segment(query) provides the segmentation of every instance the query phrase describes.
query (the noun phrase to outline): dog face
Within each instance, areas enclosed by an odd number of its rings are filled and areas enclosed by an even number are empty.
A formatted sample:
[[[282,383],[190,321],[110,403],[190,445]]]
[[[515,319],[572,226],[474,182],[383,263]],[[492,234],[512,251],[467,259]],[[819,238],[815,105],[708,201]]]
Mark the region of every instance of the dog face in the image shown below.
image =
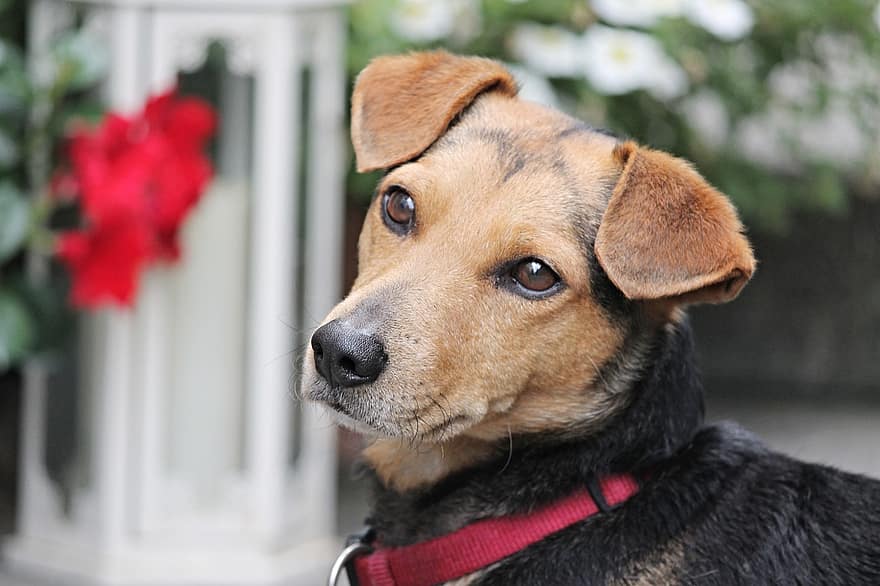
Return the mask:
[[[506,71],[489,60],[430,53],[375,60],[359,77],[353,100],[352,131],[359,169],[391,169],[380,182],[359,240],[359,275],[349,296],[335,308],[315,332],[305,362],[304,387],[310,399],[324,402],[340,422],[364,433],[437,443],[459,435],[489,440],[515,433],[571,429],[600,421],[619,397],[602,383],[603,369],[620,351],[635,321],[667,319],[681,303],[725,301],[735,296],[753,272],[754,261],[732,206],[683,161],[594,131],[561,113],[516,99],[514,83]]]

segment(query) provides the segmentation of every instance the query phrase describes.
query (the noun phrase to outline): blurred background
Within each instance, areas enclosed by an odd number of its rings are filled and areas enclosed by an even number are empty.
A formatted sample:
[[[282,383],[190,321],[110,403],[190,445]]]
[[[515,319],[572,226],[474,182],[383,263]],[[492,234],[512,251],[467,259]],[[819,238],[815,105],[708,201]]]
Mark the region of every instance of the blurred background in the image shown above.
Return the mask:
[[[738,205],[759,259],[758,274],[733,305],[692,309],[711,418],[736,418],[780,451],[880,478],[880,4],[875,0],[374,0],[347,2],[336,0],[0,0],[0,534],[3,538],[0,584],[318,584],[346,534],[360,527],[368,497],[350,472],[361,444],[298,399],[297,365],[309,331],[350,287],[356,273],[356,239],[378,175],[355,175],[348,140],[348,99],[354,76],[376,55],[437,47],[496,58],[510,65],[525,98],[570,112],[588,123],[687,158]]]

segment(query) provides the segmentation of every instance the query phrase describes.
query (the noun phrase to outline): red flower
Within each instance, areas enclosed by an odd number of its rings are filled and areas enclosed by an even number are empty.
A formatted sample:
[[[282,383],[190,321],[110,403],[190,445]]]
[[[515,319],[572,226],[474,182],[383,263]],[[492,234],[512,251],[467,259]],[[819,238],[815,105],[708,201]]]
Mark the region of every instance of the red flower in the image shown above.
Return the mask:
[[[75,199],[79,193],[79,185],[77,179],[69,170],[63,169],[59,169],[54,172],[50,178],[49,189],[50,194],[58,201],[64,202]]]
[[[172,91],[151,98],[140,113],[131,117],[110,113],[95,130],[80,129],[74,133],[69,144],[71,175],[76,188],[85,224],[83,230],[62,237],[59,255],[75,274],[72,300],[76,305],[91,306],[111,300],[129,304],[133,301],[139,271],[153,261],[179,259],[179,233],[181,225],[200,197],[212,174],[211,164],[203,153],[204,146],[213,134],[216,122],[213,110],[201,100],[179,97]],[[121,267],[114,273],[114,265]]]
[[[94,307],[109,303],[129,305],[134,301],[140,272],[150,257],[150,235],[145,224],[116,222],[88,230],[69,232],[59,238],[57,253],[59,257],[68,267],[72,275],[71,302],[78,307]]]
[[[206,107],[203,101],[192,98],[179,98],[172,91],[151,98],[145,107],[143,117],[146,122],[153,127],[164,128],[168,136],[185,150],[189,149],[198,151],[203,143],[212,136],[216,125],[215,115],[211,109]]]

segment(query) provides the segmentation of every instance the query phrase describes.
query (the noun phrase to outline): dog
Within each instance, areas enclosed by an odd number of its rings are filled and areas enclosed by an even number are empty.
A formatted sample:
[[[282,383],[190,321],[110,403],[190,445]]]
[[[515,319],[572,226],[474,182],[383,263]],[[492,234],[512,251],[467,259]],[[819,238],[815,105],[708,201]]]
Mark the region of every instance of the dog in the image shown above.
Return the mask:
[[[880,482],[776,454],[734,423],[703,425],[703,393],[684,307],[694,304],[727,302],[736,297],[755,271],[755,258],[733,205],[685,161],[593,128],[563,113],[518,99],[516,82],[501,64],[488,59],[429,52],[376,58],[360,73],[352,95],[351,132],[358,171],[384,170],[359,239],[359,273],[351,292],[313,333],[303,367],[306,398],[321,403],[339,424],[366,435],[365,472],[375,488],[368,534],[353,542],[337,563],[363,584],[595,585],[880,584]]]

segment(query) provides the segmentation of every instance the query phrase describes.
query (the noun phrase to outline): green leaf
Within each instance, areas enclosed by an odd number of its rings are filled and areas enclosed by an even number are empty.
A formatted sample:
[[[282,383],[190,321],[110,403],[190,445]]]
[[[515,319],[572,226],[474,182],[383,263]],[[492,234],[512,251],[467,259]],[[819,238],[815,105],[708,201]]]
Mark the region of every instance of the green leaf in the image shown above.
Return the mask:
[[[30,216],[30,209],[27,199],[10,182],[2,182],[0,186],[0,264],[18,252],[24,242],[28,232]]]
[[[31,317],[34,334],[30,350],[31,354],[49,355],[56,352],[70,341],[76,329],[76,315],[67,301],[67,295],[69,288],[69,276],[63,271],[50,271],[46,280],[36,283],[21,277],[11,279],[9,285],[25,303]]]
[[[0,126],[0,168],[9,168],[13,166],[19,161],[20,155],[20,150],[18,145],[14,139]]]
[[[71,123],[84,123],[90,125],[97,125],[101,120],[106,111],[106,107],[101,103],[97,101],[87,100],[76,100],[69,104],[64,104],[58,115],[59,123],[59,132],[63,132]]]
[[[90,88],[100,81],[107,71],[109,63],[109,55],[107,49],[99,39],[93,35],[83,31],[75,31],[61,37],[54,45],[52,53],[57,69],[58,82],[64,89],[75,90],[81,90]]]
[[[21,111],[26,104],[30,95],[30,85],[25,68],[24,60],[18,48],[0,39],[0,114]]]
[[[0,372],[4,371],[24,357],[30,349],[34,337],[33,322],[24,303],[10,291],[0,289]]]
[[[821,166],[812,173],[810,200],[806,202],[819,209],[830,213],[839,215],[847,210],[848,201],[846,189],[841,175],[831,166]]]

